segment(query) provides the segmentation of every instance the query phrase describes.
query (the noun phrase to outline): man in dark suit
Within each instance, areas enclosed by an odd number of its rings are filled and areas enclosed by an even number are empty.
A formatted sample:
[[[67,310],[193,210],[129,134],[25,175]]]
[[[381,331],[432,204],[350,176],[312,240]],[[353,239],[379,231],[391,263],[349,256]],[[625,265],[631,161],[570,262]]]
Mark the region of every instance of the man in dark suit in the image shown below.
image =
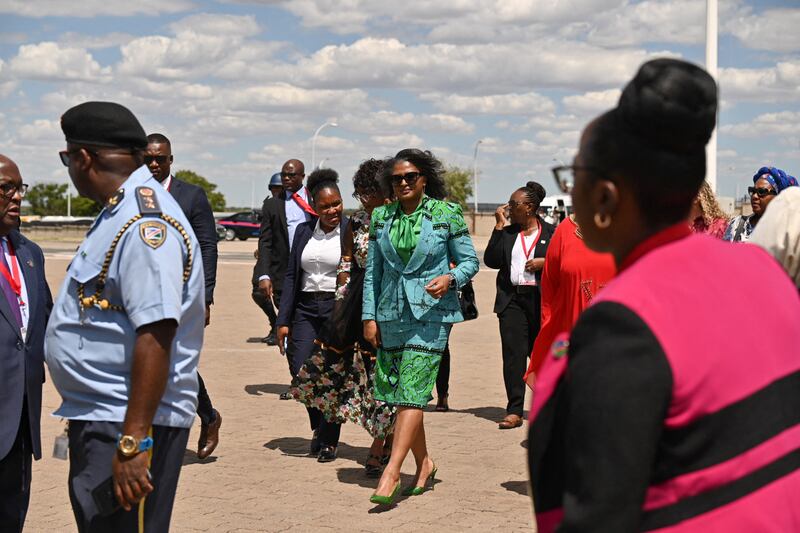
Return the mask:
[[[252,280],[252,291],[251,296],[253,300],[262,310],[267,317],[270,325],[270,330],[267,336],[262,339],[263,342],[271,346],[277,345],[275,326],[276,315],[275,308],[271,299],[267,298],[259,287],[259,283],[258,262],[254,266]],[[268,186],[271,197],[277,197],[283,193],[283,186],[281,178],[281,173],[277,172],[271,176]],[[258,249],[254,253],[256,260],[259,256]],[[266,201],[270,196],[267,196]]]
[[[42,384],[45,378],[44,367],[44,333],[52,305],[51,295],[44,274],[44,258],[40,248],[18,232],[21,201],[27,188],[15,163],[5,156],[0,155],[0,281],[2,292],[0,296],[0,530],[5,532],[22,531],[30,497],[32,458],[41,459],[40,426]]]
[[[258,285],[264,296],[270,299],[279,307],[280,298],[295,230],[299,224],[316,219],[316,214],[310,206],[308,191],[303,185],[304,175],[304,164],[296,159],[290,159],[282,166],[281,179],[284,189],[283,194],[265,200],[262,207],[262,221],[260,231],[258,251],[259,254],[254,273],[258,280]],[[281,399],[291,399],[287,392],[281,393]]]
[[[144,160],[154,178],[161,183],[175,199],[188,219],[200,246],[205,279],[206,327],[210,322],[210,309],[213,302],[213,295],[216,282],[216,271],[218,257],[216,227],[214,216],[205,191],[200,187],[177,179],[171,175],[171,166],[173,159],[170,140],[160,133],[154,133],[147,136],[148,144]],[[201,427],[197,454],[200,459],[208,457],[215,449],[219,440],[219,429],[221,425],[221,415],[213,406],[202,378],[198,373],[199,388],[197,413],[201,420]]]

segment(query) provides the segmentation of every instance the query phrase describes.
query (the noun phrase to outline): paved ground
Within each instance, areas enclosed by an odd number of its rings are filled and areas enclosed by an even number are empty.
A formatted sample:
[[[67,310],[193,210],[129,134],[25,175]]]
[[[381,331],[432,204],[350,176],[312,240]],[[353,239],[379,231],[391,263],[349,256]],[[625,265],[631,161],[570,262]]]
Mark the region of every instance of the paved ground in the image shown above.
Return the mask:
[[[348,424],[343,427],[338,461],[322,465],[306,456],[310,435],[305,409],[296,402],[278,400],[288,381],[287,365],[276,349],[255,341],[266,334],[266,320],[250,298],[251,255],[256,242],[222,242],[216,300],[201,359],[201,370],[214,402],[223,415],[221,442],[214,456],[201,463],[190,449],[186,452],[172,520],[172,532],[283,531],[387,531],[398,528],[409,531],[529,531],[534,529],[527,489],[525,449],[526,430],[498,431],[505,404],[497,322],[491,311],[494,297],[494,272],[482,270],[475,280],[481,318],[455,327],[451,336],[452,368],[449,413],[427,412],[425,418],[429,446],[441,479],[434,492],[400,501],[393,508],[380,513],[367,501],[377,483],[362,474],[370,439],[360,427]],[[43,445],[46,457],[34,465],[33,492],[26,532],[74,531],[66,484],[68,463],[49,457],[54,437],[62,431],[62,423],[49,415],[60,401],[49,381],[44,388]],[[47,274],[54,294],[58,291],[74,245],[42,243],[47,253]],[[414,461],[409,457],[404,467],[403,483],[413,483]],[[199,422],[191,432],[190,447],[196,444]],[[479,238],[478,248],[484,248],[486,239]]]

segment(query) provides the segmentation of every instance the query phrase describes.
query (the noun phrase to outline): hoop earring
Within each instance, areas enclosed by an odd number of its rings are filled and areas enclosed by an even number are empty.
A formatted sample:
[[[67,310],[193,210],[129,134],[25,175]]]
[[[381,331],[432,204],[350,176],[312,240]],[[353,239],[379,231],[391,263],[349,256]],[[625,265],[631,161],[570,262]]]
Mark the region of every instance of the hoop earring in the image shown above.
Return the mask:
[[[594,216],[594,222],[596,226],[600,229],[606,229],[610,226],[612,222],[612,218],[610,215],[597,213]]]

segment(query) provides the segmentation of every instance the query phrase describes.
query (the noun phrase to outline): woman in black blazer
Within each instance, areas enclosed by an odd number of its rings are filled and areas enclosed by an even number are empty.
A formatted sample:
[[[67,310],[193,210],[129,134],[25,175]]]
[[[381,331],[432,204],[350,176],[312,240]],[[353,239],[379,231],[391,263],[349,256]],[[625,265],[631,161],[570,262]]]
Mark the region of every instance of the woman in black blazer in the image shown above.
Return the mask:
[[[529,182],[512,194],[508,203],[498,208],[495,214],[497,222],[484,254],[484,261],[487,266],[499,269],[496,281],[497,292],[494,308],[499,320],[502,348],[504,381],[508,400],[506,417],[499,424],[499,429],[512,429],[522,425],[522,419],[525,389],[523,378],[527,367],[527,360],[540,327],[540,290],[541,274],[548,245],[555,227],[541,220],[537,213],[540,204],[546,195],[545,189],[537,182]],[[507,210],[510,214],[511,224],[507,225]]]
[[[296,375],[304,363],[311,355],[324,323],[330,318],[334,305],[337,271],[341,256],[341,247],[346,231],[348,219],[342,215],[343,205],[341,195],[337,184],[338,174],[329,168],[313,172],[309,177],[308,184],[311,201],[320,218],[298,225],[296,229],[280,302],[279,313],[276,320],[278,345],[282,354],[287,354],[292,375]],[[322,463],[335,460],[341,425],[326,421],[319,409],[307,407],[311,428],[313,433],[309,452]]]

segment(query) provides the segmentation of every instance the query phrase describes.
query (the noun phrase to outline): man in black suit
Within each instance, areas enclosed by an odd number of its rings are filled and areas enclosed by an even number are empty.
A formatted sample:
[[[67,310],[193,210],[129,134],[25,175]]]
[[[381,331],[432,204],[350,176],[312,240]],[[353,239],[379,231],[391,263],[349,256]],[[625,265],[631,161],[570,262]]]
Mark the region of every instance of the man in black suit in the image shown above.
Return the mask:
[[[252,280],[252,291],[251,296],[253,300],[262,310],[267,317],[270,325],[270,330],[267,336],[261,340],[270,346],[277,345],[275,326],[276,315],[275,308],[271,299],[267,298],[259,287],[259,275],[257,271],[258,263],[254,265]],[[277,172],[271,176],[268,186],[271,197],[277,197],[283,193],[283,186],[281,178],[281,173]],[[257,261],[259,254],[257,248],[254,255]],[[266,201],[270,196],[267,196]]]
[[[0,268],[0,387],[0,530],[11,532],[22,531],[30,497],[32,458],[41,459],[40,425],[42,385],[45,379],[44,364],[44,337],[47,320],[52,306],[52,299],[44,274],[44,256],[38,246],[21,235],[18,229],[21,203],[26,191],[17,164],[0,154]]]
[[[154,133],[147,136],[148,144],[144,160],[154,178],[162,184],[175,199],[188,219],[200,245],[205,278],[206,327],[210,322],[210,309],[213,302],[213,294],[216,282],[216,272],[218,256],[216,226],[212,210],[205,191],[200,187],[177,179],[171,175],[171,166],[173,159],[170,140],[160,133]],[[221,415],[213,406],[202,378],[198,373],[199,388],[197,413],[201,420],[201,427],[197,454],[200,459],[208,457],[217,446],[219,439],[219,429],[221,425]]]
[[[304,164],[296,159],[290,159],[282,166],[281,179],[284,189],[281,195],[266,199],[262,207],[262,221],[260,231],[258,250],[258,258],[253,277],[258,279],[258,287],[266,298],[270,299],[278,306],[289,259],[292,241],[296,227],[300,224],[317,218],[314,210],[310,207],[307,189],[303,185],[304,175]],[[287,392],[281,393],[281,399],[291,399]]]

